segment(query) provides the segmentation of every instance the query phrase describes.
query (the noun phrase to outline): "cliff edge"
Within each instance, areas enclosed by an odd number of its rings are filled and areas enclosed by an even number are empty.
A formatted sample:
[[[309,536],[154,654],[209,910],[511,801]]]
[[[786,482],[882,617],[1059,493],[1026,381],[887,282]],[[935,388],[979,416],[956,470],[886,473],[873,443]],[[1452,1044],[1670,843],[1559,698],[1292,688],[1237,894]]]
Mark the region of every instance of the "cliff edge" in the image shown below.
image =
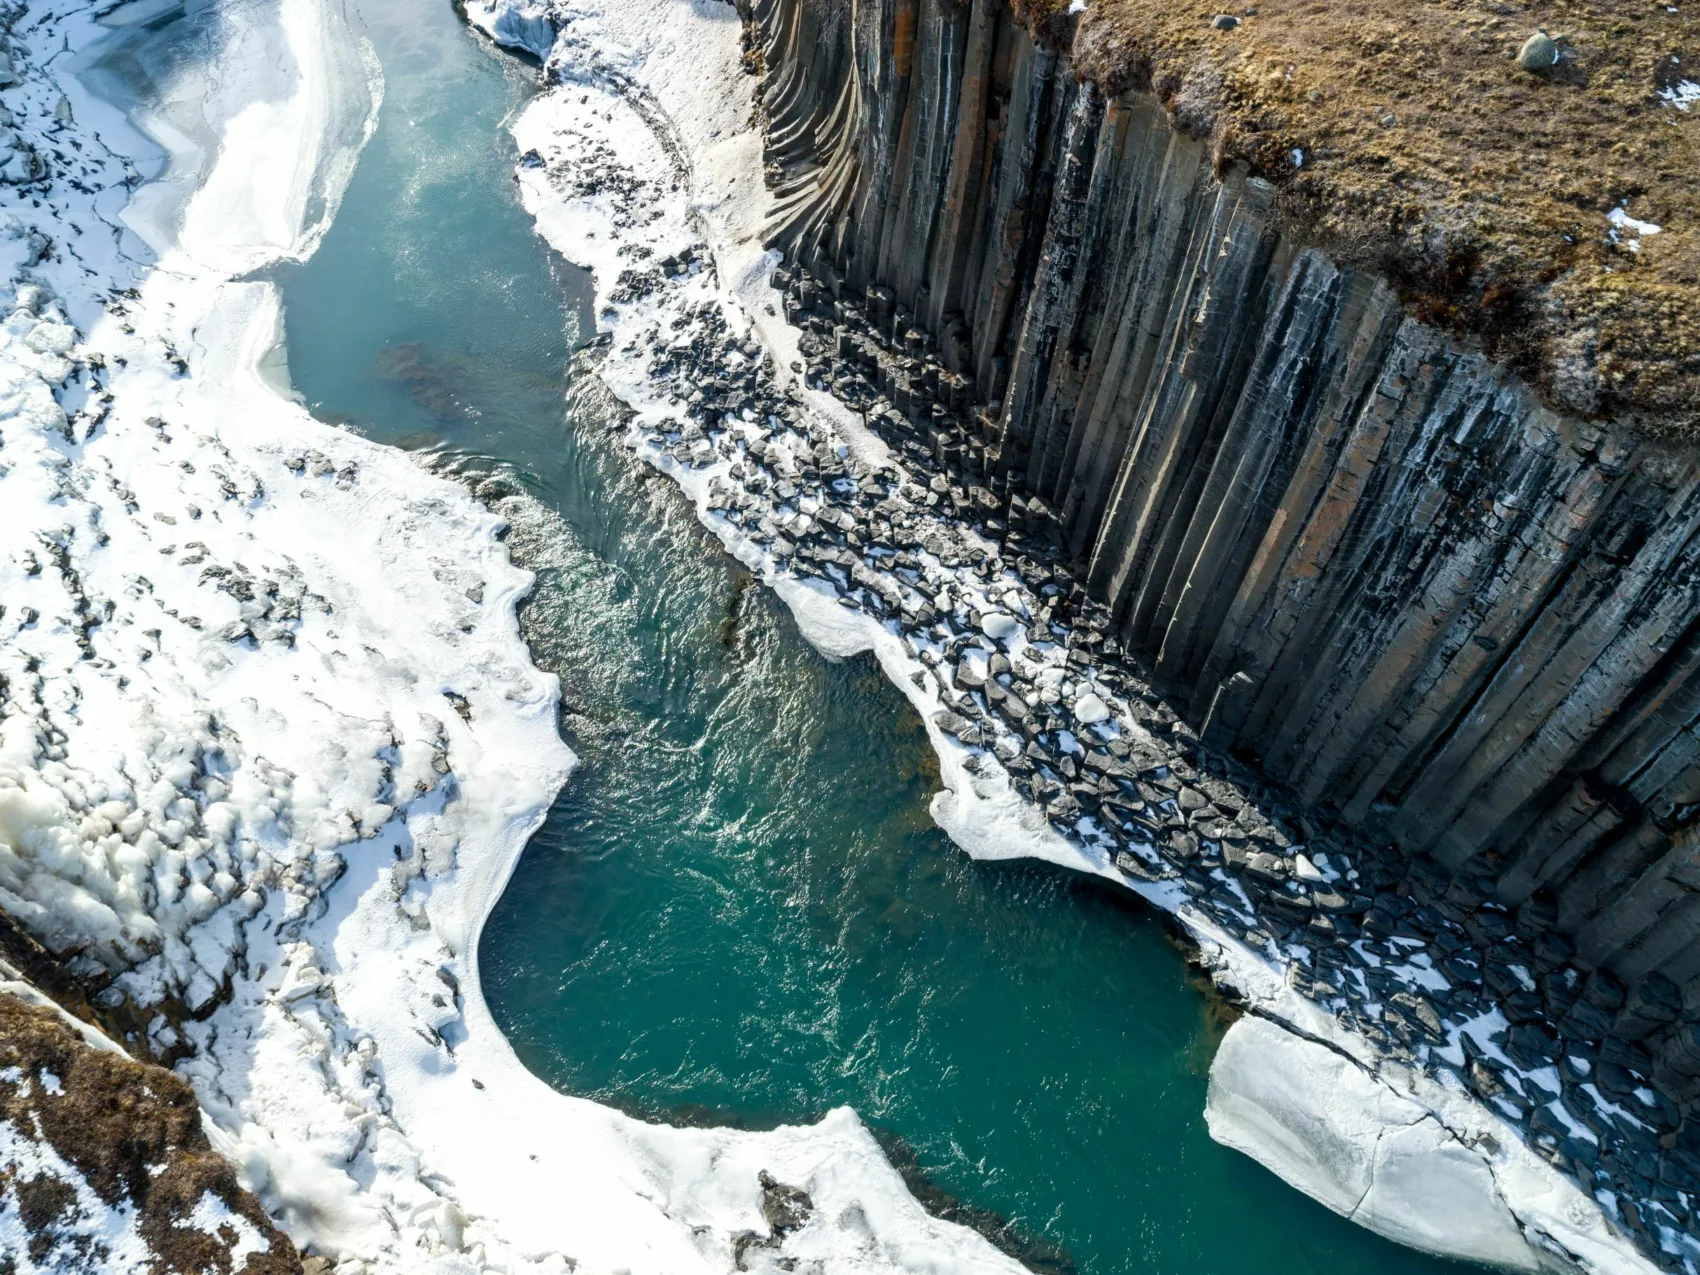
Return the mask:
[[[1239,162],[1278,188],[1280,213],[1294,230],[1341,262],[1382,271],[1414,314],[1510,364],[1562,409],[1584,415],[1630,416],[1649,433],[1691,437],[1700,424],[1700,110],[1700,21],[1687,6],[1581,0],[1521,4],[1456,0],[1340,4],[1317,0],[1265,0],[1215,11],[1142,0],[1093,0],[1083,10],[1062,0],[1020,0],[1014,11],[1040,39],[1069,50],[1075,73],[1112,95],[1129,89],[1155,93],[1183,129],[1208,140],[1219,172]]]

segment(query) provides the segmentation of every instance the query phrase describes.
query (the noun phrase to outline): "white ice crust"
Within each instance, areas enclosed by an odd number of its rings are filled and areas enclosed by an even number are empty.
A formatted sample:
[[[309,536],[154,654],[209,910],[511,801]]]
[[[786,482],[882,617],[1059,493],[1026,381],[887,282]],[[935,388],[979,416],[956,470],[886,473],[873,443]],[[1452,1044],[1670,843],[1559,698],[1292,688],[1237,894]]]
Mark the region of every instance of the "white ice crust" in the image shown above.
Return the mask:
[[[753,79],[742,71],[735,10],[712,0],[470,0],[468,17],[496,39],[545,59],[563,86],[536,99],[512,126],[520,151],[536,150],[547,163],[519,169],[523,196],[542,236],[565,257],[595,272],[599,328],[613,337],[600,375],[635,414],[631,442],[647,460],[676,480],[726,547],[777,591],[811,644],[832,657],[869,651],[920,712],[940,761],[943,786],[931,805],[935,821],[969,854],[982,859],[1033,857],[1116,881],[1170,912],[1188,929],[1218,981],[1233,988],[1253,1012],[1230,1032],[1212,1074],[1210,1131],[1331,1207],[1400,1243],[1519,1270],[1551,1269],[1647,1273],[1655,1270],[1608,1221],[1597,1202],[1523,1144],[1518,1132],[1468,1094],[1378,1058],[1375,1049],[1287,985],[1288,956],[1252,949],[1194,908],[1178,885],[1129,881],[1091,838],[1065,838],[991,766],[967,767],[969,752],[932,722],[943,704],[934,681],[888,628],[807,580],[777,574],[765,549],[711,510],[710,487],[725,465],[689,469],[646,441],[644,427],[679,420],[682,406],[657,390],[647,370],[655,339],[687,305],[714,298],[738,331],[759,341],[782,372],[798,358],[798,331],[785,323],[759,231],[774,209],[761,178],[761,136],[753,121]],[[706,240],[716,268],[667,291],[664,299],[614,302],[609,295],[636,244],[661,257]],[[885,444],[831,396],[801,388],[806,406],[869,464],[893,459]],[[635,218],[615,199],[549,180],[556,166],[606,173],[610,164],[640,185],[645,216]],[[1379,1168],[1373,1191],[1345,1200],[1354,1178],[1338,1157],[1340,1146],[1357,1146],[1362,1175]],[[1092,716],[1102,702],[1092,695],[1075,702]],[[1264,1059],[1278,1085],[1259,1080]]]
[[[57,174],[42,203],[0,186],[0,262],[10,316],[0,321],[0,517],[0,895],[7,909],[91,974],[115,973],[111,997],[152,1009],[150,1044],[192,1047],[179,1069],[197,1090],[211,1137],[297,1243],[352,1273],[596,1272],[668,1275],[732,1271],[740,1233],[765,1235],[760,1172],[810,1193],[812,1220],[778,1246],[747,1249],[749,1270],[795,1258],[798,1270],[1010,1275],[1020,1268],[973,1232],[926,1215],[851,1111],[767,1133],[662,1129],[551,1090],[522,1068],[479,994],[477,933],[574,760],[556,733],[558,686],[531,666],[514,615],[531,577],[510,564],[496,516],[404,455],[318,422],[278,388],[279,296],[251,271],[314,250],[380,109],[381,78],[336,0],[215,3],[210,66],[158,59],[158,98],[135,122],[88,87],[116,83],[105,55],[168,7],[144,0],[96,20],[83,0],[45,0],[12,50],[18,172],[39,152]]]
[[[1352,1061],[1321,1044],[1301,1038],[1254,1015],[1231,1025],[1213,1062],[1206,1116],[1212,1137],[1255,1158],[1334,1211],[1393,1240],[1448,1257],[1481,1260],[1512,1270],[1535,1271],[1543,1268],[1499,1194],[1489,1166],[1418,1105],[1376,1082]]]

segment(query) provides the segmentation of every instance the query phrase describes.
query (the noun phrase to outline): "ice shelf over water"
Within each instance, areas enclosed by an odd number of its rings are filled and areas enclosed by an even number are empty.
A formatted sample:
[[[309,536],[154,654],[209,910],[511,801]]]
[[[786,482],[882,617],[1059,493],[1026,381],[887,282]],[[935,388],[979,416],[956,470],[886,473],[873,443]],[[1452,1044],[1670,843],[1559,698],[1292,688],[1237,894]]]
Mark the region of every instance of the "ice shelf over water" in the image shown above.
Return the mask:
[[[200,1097],[211,1137],[300,1246],[352,1272],[716,1272],[817,1260],[824,1271],[1012,1272],[1019,1269],[974,1233],[925,1214],[852,1112],[762,1134],[657,1128],[551,1090],[525,1071],[493,1024],[478,989],[477,934],[573,760],[556,733],[557,686],[530,664],[514,615],[531,577],[510,564],[496,516],[407,457],[316,421],[281,390],[279,296],[252,271],[314,250],[381,108],[381,74],[338,4],[317,0],[192,5],[195,47],[173,44],[172,5],[140,0],[95,17],[95,5],[44,2],[12,21],[0,203],[5,318],[0,321],[0,678],[0,902],[87,977],[112,978],[101,1003],[136,1010],[153,1050],[172,1054]],[[763,1173],[810,1196],[809,1219],[773,1212]]]

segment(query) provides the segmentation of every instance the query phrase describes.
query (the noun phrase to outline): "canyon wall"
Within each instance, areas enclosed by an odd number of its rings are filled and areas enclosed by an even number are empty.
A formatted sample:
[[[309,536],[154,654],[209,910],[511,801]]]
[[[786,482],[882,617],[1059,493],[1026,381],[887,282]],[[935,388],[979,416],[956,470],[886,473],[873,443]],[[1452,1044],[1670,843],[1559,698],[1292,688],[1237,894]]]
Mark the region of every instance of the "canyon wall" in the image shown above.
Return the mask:
[[[1505,367],[1410,315],[1386,280],[1302,243],[1278,214],[1276,188],[1240,170],[1218,173],[1185,87],[1167,109],[1148,93],[1105,94],[995,0],[746,0],[754,60],[763,74],[767,175],[780,203],[767,234],[790,266],[790,303],[838,341],[826,383],[872,376],[929,444],[998,498],[1003,519],[1050,533],[1113,617],[1113,639],[1139,660],[1209,746],[1256,762],[1303,798],[1404,852],[1463,911],[1491,898],[1511,909],[1520,932],[1568,934],[1581,970],[1605,969],[1582,995],[1541,988],[1549,1019],[1644,1043],[1668,1092],[1700,1097],[1700,850],[1696,725],[1700,722],[1700,473],[1694,450],[1555,411]],[[859,330],[901,356],[895,368],[856,344]]]

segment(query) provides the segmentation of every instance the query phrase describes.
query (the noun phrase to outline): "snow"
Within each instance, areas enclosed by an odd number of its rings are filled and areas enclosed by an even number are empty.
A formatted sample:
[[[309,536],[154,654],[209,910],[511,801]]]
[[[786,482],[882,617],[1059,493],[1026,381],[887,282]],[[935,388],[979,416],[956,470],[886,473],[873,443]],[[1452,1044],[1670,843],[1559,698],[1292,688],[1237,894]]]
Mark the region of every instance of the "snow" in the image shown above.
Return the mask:
[[[1074,714],[1077,720],[1083,724],[1090,725],[1105,721],[1110,717],[1111,711],[1102,698],[1092,692],[1086,692],[1075,701]]]
[[[1512,1270],[1537,1271],[1544,1269],[1497,1192],[1486,1151],[1464,1145],[1419,1105],[1394,1094],[1342,1055],[1258,1017],[1246,1017],[1231,1025],[1212,1064],[1206,1118],[1213,1139],[1251,1156],[1335,1212],[1394,1241],[1446,1257],[1480,1261]]]
[[[1612,209],[1607,216],[1612,228],[1608,233],[1609,242],[1616,243],[1622,242],[1629,251],[1638,253],[1640,249],[1639,238],[1658,234],[1663,229],[1660,225],[1630,217],[1625,207],[1620,206]],[[1629,240],[1622,240],[1622,233],[1626,231],[1637,237]]]
[[[20,1275],[58,1275],[90,1268],[89,1257],[99,1254],[99,1269],[107,1275],[146,1275],[155,1269],[156,1255],[141,1234],[137,1213],[127,1197],[114,1206],[106,1204],[81,1172],[45,1140],[34,1137],[8,1120],[0,1120],[0,1171],[10,1183],[42,1179],[59,1182],[68,1198],[55,1219],[35,1229],[27,1225],[20,1207],[0,1207],[0,1254],[6,1254],[9,1269]]]
[[[1687,112],[1695,103],[1700,102],[1700,82],[1688,79],[1683,79],[1668,87],[1659,90],[1659,95],[1666,104],[1680,111]]]
[[[513,613],[531,578],[509,562],[497,517],[405,456],[313,420],[282,386],[279,297],[254,271],[317,246],[379,109],[382,80],[336,2],[289,0],[201,8],[196,38],[213,61],[186,55],[153,7],[121,9],[98,23],[80,0],[34,7],[28,44],[15,48],[18,146],[51,155],[62,180],[31,194],[0,186],[0,259],[13,301],[0,309],[0,538],[0,669],[11,693],[0,726],[0,885],[6,905],[42,939],[118,976],[109,999],[129,999],[159,1045],[185,1039],[195,1051],[178,1068],[200,1097],[208,1135],[301,1247],[376,1272],[729,1271],[738,1235],[763,1231],[761,1171],[810,1192],[813,1220],[751,1263],[819,1259],[845,1271],[1018,1272],[977,1234],[926,1215],[853,1113],[834,1111],[813,1127],[754,1133],[657,1128],[552,1091],[525,1071],[495,1027],[478,989],[478,930],[573,761],[556,733],[557,685],[530,665]],[[123,1270],[126,1218],[88,1212]],[[156,93],[133,120],[91,85],[121,102],[139,77]],[[193,1225],[227,1221],[203,1201]]]
[[[224,1232],[229,1232],[231,1238],[226,1240],[230,1269],[236,1272],[242,1271],[251,1255],[269,1252],[272,1244],[252,1222],[231,1210],[228,1205],[211,1191],[206,1191],[187,1218],[177,1225],[216,1237],[222,1237]]]
[[[1402,1164],[1372,1200],[1376,1215],[1385,1215],[1414,1238],[1401,1240],[1427,1249],[1444,1240],[1458,1247],[1481,1245],[1477,1260],[1497,1262],[1504,1235],[1490,1212],[1479,1215],[1470,1230],[1422,1243],[1420,1220],[1430,1206],[1424,1182],[1482,1183],[1476,1164],[1463,1158],[1468,1150],[1487,1174],[1495,1198],[1512,1214],[1530,1249],[1541,1255],[1568,1255],[1558,1269],[1648,1275],[1657,1269],[1611,1228],[1594,1200],[1524,1144],[1515,1127],[1460,1089],[1381,1058],[1366,1040],[1341,1028],[1329,1014],[1291,989],[1277,965],[1215,928],[1200,913],[1181,913],[1220,981],[1238,990],[1251,1013],[1232,1027],[1212,1065],[1208,1120],[1213,1137],[1239,1149],[1331,1207],[1354,1180],[1342,1170],[1305,1167],[1337,1164],[1340,1143],[1364,1147],[1366,1121],[1404,1128],[1413,1109],[1436,1128],[1397,1142]],[[1488,1054],[1498,1053],[1486,1039],[1505,1022],[1497,1010],[1463,1029]],[[1256,1075],[1266,1068],[1275,1076],[1286,1068],[1287,1079],[1265,1088]],[[1227,1044],[1243,1024],[1250,1028],[1232,1051]],[[1371,1213],[1353,1219],[1371,1225]]]
[[[278,295],[252,272],[314,250],[382,100],[373,61],[329,0],[216,6],[212,67],[162,51],[148,0],[95,21],[82,0],[38,5],[12,56],[25,83],[7,94],[15,125],[0,171],[26,176],[34,153],[77,173],[34,196],[0,189],[0,268],[13,285],[0,332],[0,431],[3,435],[0,669],[13,693],[0,732],[0,899],[41,938],[109,971],[161,1043],[186,1038],[196,1051],[180,1068],[201,1099],[209,1135],[300,1245],[383,1272],[726,1271],[739,1233],[762,1230],[760,1172],[805,1189],[816,1203],[811,1223],[750,1261],[819,1260],[843,1271],[1018,1272],[977,1235],[924,1214],[851,1111],[765,1134],[658,1128],[550,1090],[522,1069],[478,992],[477,933],[573,760],[555,734],[556,685],[530,665],[512,613],[530,578],[509,563],[496,517],[407,458],[316,422],[280,390]],[[798,337],[777,315],[757,228],[768,209],[733,10],[702,0],[549,10],[523,0],[470,11],[502,38],[577,67],[579,84],[544,96],[514,124],[521,148],[594,147],[652,189],[645,225],[626,224],[606,199],[569,197],[522,169],[524,196],[552,244],[595,269],[614,343],[660,316],[605,302],[627,242],[675,252],[709,236],[715,269],[694,268],[670,303],[717,298],[787,367]],[[869,649],[922,710],[945,780],[932,813],[959,845],[981,857],[1032,855],[1121,881],[1101,840],[1063,837],[986,761],[937,729],[943,689],[885,628],[807,583],[771,575],[759,547],[707,515],[708,477],[655,453],[737,555],[771,579],[809,639],[833,655]],[[1281,968],[1193,913],[1176,885],[1136,887],[1189,925],[1209,960],[1258,1010],[1350,1056],[1374,1103],[1411,1102],[1449,1129],[1505,1129],[1477,1105],[1418,1076],[1395,1076],[1286,985]],[[1601,1270],[1637,1269],[1591,1203],[1517,1143],[1490,1170],[1521,1224]],[[870,466],[890,460],[886,445],[825,394],[807,401]],[[646,396],[644,360],[614,354],[605,374],[640,416],[669,410]],[[87,84],[121,95],[124,59],[149,71],[156,95],[133,123]],[[123,1259],[127,1218],[90,1209],[85,1216]],[[1011,661],[1056,659],[1012,632]],[[0,1129],[0,1156],[40,1155]],[[204,1016],[173,1023],[163,1009],[180,1000]]]

